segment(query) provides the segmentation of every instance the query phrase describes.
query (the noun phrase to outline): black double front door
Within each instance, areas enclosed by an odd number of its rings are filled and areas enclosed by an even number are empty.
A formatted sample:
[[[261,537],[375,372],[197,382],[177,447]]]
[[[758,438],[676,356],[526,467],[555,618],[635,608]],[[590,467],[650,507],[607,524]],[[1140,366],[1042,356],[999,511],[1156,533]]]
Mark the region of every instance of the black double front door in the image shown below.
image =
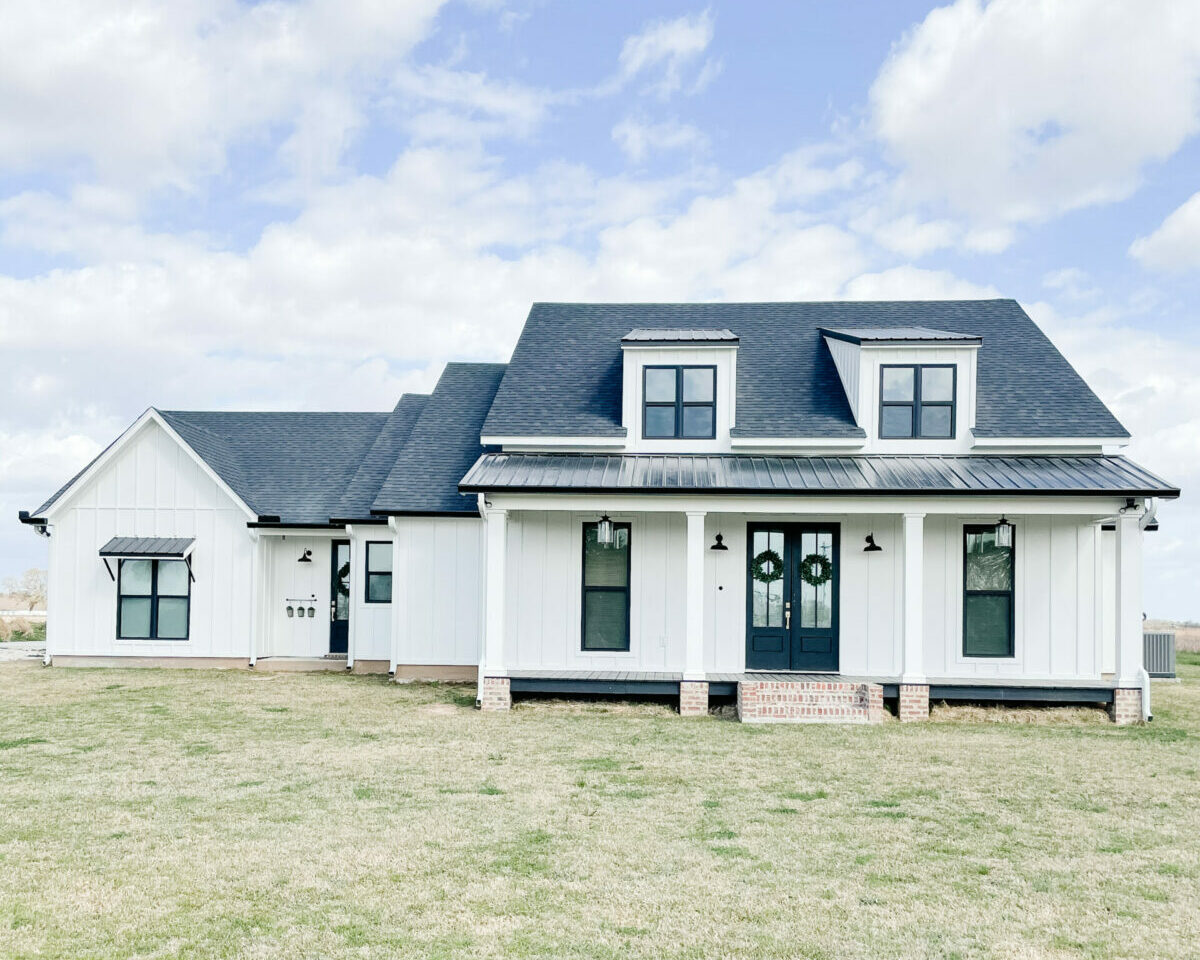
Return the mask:
[[[752,524],[748,525],[747,590],[747,670],[761,670],[835,672],[839,667],[838,644],[839,532],[838,524]]]

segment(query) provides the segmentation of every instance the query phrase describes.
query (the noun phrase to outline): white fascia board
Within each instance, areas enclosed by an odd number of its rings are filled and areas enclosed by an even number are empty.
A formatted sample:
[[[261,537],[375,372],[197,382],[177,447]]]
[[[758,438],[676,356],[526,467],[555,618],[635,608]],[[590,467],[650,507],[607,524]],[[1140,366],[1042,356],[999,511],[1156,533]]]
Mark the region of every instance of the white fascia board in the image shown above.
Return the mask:
[[[301,525],[293,526],[283,526],[277,527],[253,527],[262,537],[272,537],[285,538],[289,536],[296,538],[325,539],[345,539],[349,534],[349,525],[332,527],[317,526],[307,527]]]
[[[172,439],[183,448],[196,464],[245,514],[250,521],[257,521],[257,515],[212,469],[195,450],[174,431],[156,409],[150,407],[111,444],[97,460],[65,490],[46,513],[47,520],[56,515],[87,483],[108,466],[127,445],[151,423],[157,424]]]
[[[1129,445],[1131,438],[1106,438],[1036,437],[982,437],[974,436],[972,446],[980,448],[1046,448],[1052,450],[1062,448],[1079,448],[1124,447]]]
[[[563,450],[578,449],[623,449],[627,442],[625,437],[557,437],[485,436],[480,437],[481,446],[500,446],[507,450],[535,451],[545,449]]]
[[[621,494],[615,493],[585,494],[507,493],[492,491],[487,496],[493,509],[602,513],[609,512],[679,513],[698,510],[719,513],[831,518],[841,515],[921,513],[964,517],[1052,515],[1104,518],[1125,505],[1125,498],[1110,495],[1080,496],[1021,495],[1009,496],[982,494],[908,496],[705,494]]]
[[[820,448],[845,448],[852,449],[864,447],[866,441],[866,437],[832,438],[760,438],[738,437],[731,439],[731,447],[735,449],[752,448],[786,449],[791,448],[801,449]]]

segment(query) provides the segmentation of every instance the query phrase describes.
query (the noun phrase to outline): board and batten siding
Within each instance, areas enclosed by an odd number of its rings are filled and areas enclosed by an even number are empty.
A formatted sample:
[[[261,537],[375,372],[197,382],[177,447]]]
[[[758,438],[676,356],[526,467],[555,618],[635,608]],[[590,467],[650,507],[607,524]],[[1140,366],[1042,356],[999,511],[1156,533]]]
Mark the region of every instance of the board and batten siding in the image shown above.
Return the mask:
[[[391,658],[394,664],[429,665],[478,665],[481,653],[484,577],[484,523],[479,517],[395,517]],[[355,658],[371,659],[360,648]]]
[[[1105,578],[1099,526],[1083,517],[1011,516],[1016,525],[1014,658],[967,658],[962,655],[963,525],[996,521],[994,516],[930,516],[924,520],[924,673],[934,679],[1026,678],[1068,681],[1100,679],[1104,604],[1116,585]],[[612,519],[632,524],[631,583],[631,649],[627,653],[583,651],[580,644],[581,622],[582,524],[598,519],[593,513],[510,512],[507,581],[506,665],[512,669],[537,669],[682,671],[684,659],[686,524],[683,514],[611,514]],[[901,518],[898,514],[809,517],[708,513],[705,525],[704,668],[713,673],[745,670],[747,523],[836,522],[840,529],[839,643],[842,674],[893,678],[901,673],[904,559]],[[873,534],[882,552],[864,553],[866,535]],[[718,532],[729,550],[709,550]]]
[[[232,657],[248,657],[252,609],[251,578],[253,547],[243,511],[156,422],[150,420],[53,515],[49,547],[47,643],[50,655]],[[117,588],[98,555],[100,547],[114,536],[161,537],[195,537],[192,559],[195,581],[192,585],[189,636],[187,641],[120,640],[116,638]]]
[[[391,657],[391,633],[392,603],[366,603],[367,543],[382,542],[393,548],[393,539],[389,527],[381,525],[362,525],[354,527],[352,536],[350,639],[355,660],[388,661]],[[402,587],[393,571],[393,598]]]
[[[630,651],[585,651],[581,649],[583,524],[597,521],[598,514],[584,513],[522,511],[509,514],[505,647],[505,663],[513,669],[665,671],[681,669],[684,654],[686,521],[682,514],[612,514],[613,521],[631,523],[630,588]]]
[[[257,657],[324,657],[330,649],[331,538],[288,534],[266,537],[267,629]],[[297,606],[301,604],[314,610],[315,617],[286,616],[288,605]],[[306,549],[312,551],[311,562],[303,563],[298,560]]]

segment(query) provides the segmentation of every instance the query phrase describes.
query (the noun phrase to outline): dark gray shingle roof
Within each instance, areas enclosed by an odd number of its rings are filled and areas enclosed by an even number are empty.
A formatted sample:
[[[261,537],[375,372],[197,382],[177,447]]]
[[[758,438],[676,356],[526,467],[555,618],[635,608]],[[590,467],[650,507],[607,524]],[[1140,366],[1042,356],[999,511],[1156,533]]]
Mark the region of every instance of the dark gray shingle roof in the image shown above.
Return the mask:
[[[1010,457],[988,456],[866,456],[821,457],[729,455],[619,455],[492,453],[483,454],[463,479],[459,489],[469,492],[500,490],[512,492],[590,492],[844,494],[904,493],[908,494],[1035,493],[1176,497],[1179,489],[1121,456]]]
[[[445,513],[476,514],[478,506],[474,497],[460,494],[457,488],[458,481],[483,451],[480,441],[481,427],[505,370],[505,364],[449,363],[412,427],[408,438],[373,503],[372,510],[376,514]]]
[[[819,329],[823,327],[924,327],[980,337],[977,420],[977,436],[1125,438],[1127,432],[1014,300],[976,301],[647,304],[534,304],[482,431],[487,436],[566,436],[621,437],[621,338],[632,329],[731,329],[739,335],[736,437],[859,437],[864,433],[855,423],[837,373]]]
[[[226,412],[160,411],[164,419],[256,514],[278,516],[284,524],[328,524],[361,463],[391,415],[387,413],[342,412]]]
[[[391,471],[429,397],[425,395],[405,394],[399,401],[368,452],[361,462],[333,513],[335,520],[365,520],[372,518],[371,507],[381,487]]]

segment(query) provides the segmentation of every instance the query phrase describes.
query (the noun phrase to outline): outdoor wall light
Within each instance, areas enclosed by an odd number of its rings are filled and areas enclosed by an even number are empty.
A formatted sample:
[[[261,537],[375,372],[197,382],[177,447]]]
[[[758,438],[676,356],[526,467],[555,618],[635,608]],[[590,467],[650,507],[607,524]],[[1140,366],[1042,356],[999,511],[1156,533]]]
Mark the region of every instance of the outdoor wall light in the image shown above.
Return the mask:
[[[872,532],[865,537],[866,546],[862,552],[882,552],[883,548],[876,543]]]
[[[715,543],[709,548],[714,551],[726,551],[729,549],[723,542],[723,537],[721,533],[715,535]]]
[[[312,563],[311,557],[312,553],[311,549],[306,548],[300,557],[297,562],[304,563]]]
[[[1004,548],[1011,548],[1013,541],[1013,537],[1014,525],[1006,520],[1003,514],[996,526],[995,541],[997,547]]]
[[[614,538],[614,526],[612,521],[606,513],[602,517],[597,526],[597,540],[598,544],[606,546],[613,544]]]
[[[286,608],[287,615],[289,618],[293,618],[295,614],[295,610],[293,606],[289,604]]]

